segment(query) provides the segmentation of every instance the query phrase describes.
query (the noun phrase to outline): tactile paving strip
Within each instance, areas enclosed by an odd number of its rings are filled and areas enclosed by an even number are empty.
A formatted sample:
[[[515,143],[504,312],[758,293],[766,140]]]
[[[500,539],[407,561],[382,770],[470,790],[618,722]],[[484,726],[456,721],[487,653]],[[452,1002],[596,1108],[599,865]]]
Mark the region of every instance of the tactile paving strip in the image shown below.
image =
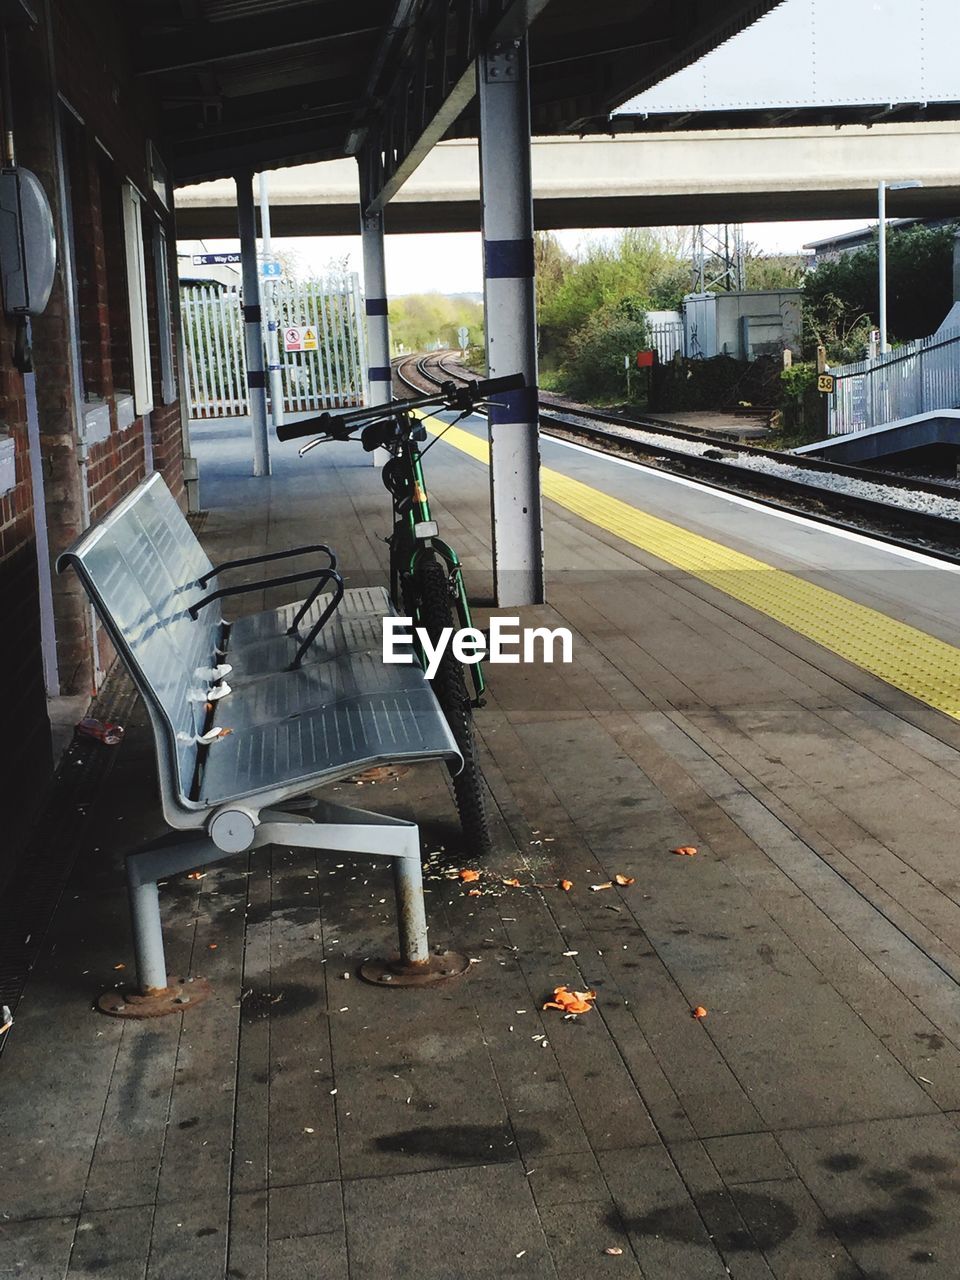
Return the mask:
[[[766,615],[876,677],[953,718],[960,720],[960,649],[894,618],[792,574],[645,512],[548,467],[541,470],[543,496],[576,515]],[[444,430],[444,440],[482,463],[489,465],[488,443],[459,428],[428,418],[425,423],[434,435]]]

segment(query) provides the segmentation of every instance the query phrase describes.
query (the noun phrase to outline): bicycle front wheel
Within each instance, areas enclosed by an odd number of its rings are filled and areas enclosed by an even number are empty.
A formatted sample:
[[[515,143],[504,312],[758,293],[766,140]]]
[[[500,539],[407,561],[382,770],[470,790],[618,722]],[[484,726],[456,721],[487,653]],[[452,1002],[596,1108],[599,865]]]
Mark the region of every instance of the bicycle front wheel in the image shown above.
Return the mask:
[[[463,667],[448,646],[431,683],[463,758],[463,769],[452,777],[457,807],[468,852],[476,858],[485,858],[492,850],[471,702],[468,695]],[[432,555],[421,559],[415,568],[413,585],[419,623],[425,630],[435,644],[444,628],[454,627],[450,578],[441,563]]]

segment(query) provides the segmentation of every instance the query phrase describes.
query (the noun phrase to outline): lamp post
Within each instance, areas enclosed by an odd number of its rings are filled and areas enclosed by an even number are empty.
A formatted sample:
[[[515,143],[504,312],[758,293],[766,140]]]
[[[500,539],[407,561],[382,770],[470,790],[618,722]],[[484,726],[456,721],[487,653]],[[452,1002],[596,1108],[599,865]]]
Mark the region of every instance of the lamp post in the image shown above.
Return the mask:
[[[918,188],[924,186],[921,180],[906,180],[889,183],[881,179],[878,185],[878,262],[879,284],[879,351],[881,355],[889,350],[887,339],[887,273],[886,250],[886,191],[891,191]]]

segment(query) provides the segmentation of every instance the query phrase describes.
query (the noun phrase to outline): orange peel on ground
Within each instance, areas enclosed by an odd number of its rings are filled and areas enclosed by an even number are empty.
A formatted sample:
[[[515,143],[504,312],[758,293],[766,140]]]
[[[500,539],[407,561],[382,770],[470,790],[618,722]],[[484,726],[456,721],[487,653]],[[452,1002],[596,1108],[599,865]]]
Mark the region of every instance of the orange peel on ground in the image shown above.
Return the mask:
[[[471,882],[479,880],[480,876],[479,871],[471,869],[462,869],[459,873],[460,880],[464,882]]]
[[[561,879],[559,882],[559,886],[563,891],[568,892],[573,888],[573,882],[567,879]]]
[[[679,846],[671,849],[671,853],[681,856],[694,856],[699,852],[696,846]]]
[[[481,896],[481,890],[476,888],[468,890],[468,896]]]
[[[515,877],[513,878],[502,878],[502,884],[513,887],[520,887],[521,881]]]
[[[707,1009],[699,1005],[691,1010],[691,1016],[695,1019],[699,1020],[705,1018],[707,1015]]]
[[[554,988],[554,999],[546,1002],[541,1006],[544,1010],[555,1009],[567,1014],[580,1014],[590,1011],[592,1007],[591,1001],[596,999],[596,991],[571,991],[564,985]]]
[[[624,874],[617,873],[614,878],[615,881],[618,886],[627,886],[635,884],[635,877],[623,875]]]

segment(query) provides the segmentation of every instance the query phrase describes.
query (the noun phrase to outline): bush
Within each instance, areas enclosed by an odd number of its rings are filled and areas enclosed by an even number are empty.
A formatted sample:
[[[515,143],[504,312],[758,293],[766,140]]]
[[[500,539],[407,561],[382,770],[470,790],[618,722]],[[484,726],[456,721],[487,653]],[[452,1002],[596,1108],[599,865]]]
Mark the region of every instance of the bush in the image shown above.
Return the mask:
[[[956,223],[931,229],[920,225],[900,229],[888,228],[887,236],[889,334],[902,342],[932,334],[945,318],[952,302],[952,256]],[[803,284],[805,310],[813,330],[826,347],[831,361],[846,361],[851,347],[857,360],[863,354],[857,349],[864,334],[878,322],[878,247],[874,244],[856,252],[842,255],[836,261],[826,262],[807,274]],[[832,349],[836,342],[842,350]]]
[[[803,443],[809,443],[825,437],[827,428],[826,399],[817,389],[818,370],[814,363],[798,363],[782,370],[780,377],[782,387],[781,410],[781,447]]]
[[[625,356],[633,363],[637,351],[645,348],[647,341],[646,327],[643,321],[630,314],[628,308],[616,307],[598,311],[576,330],[568,341],[564,365],[569,393],[580,399],[625,399],[626,393]],[[641,376],[632,380],[637,393],[641,386]]]

